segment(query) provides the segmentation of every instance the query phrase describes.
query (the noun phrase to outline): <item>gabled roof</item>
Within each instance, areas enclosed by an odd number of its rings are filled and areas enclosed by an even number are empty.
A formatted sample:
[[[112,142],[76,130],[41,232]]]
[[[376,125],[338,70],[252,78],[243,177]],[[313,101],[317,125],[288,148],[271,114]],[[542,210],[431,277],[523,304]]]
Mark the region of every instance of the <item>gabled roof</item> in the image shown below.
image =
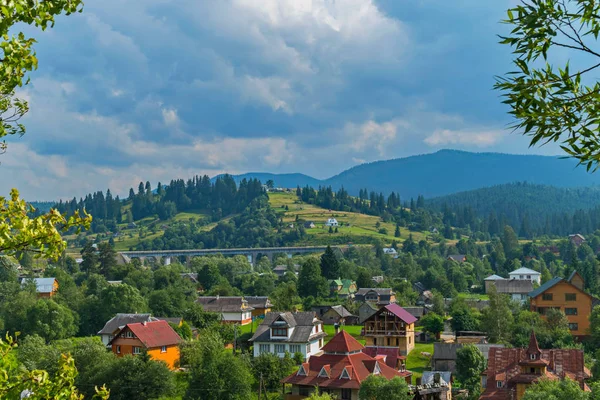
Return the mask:
[[[376,346],[367,346],[361,351],[363,352],[371,357],[382,360],[387,365],[392,368],[396,368],[398,360],[402,360],[407,358],[404,356],[400,355],[400,351],[398,347]]]
[[[417,321],[417,318],[416,318],[411,314],[400,306],[394,303],[387,305],[386,306],[382,308],[392,313],[403,321],[407,324],[411,324]]]
[[[152,321],[157,320],[149,314],[137,314],[117,313],[113,318],[106,322],[105,326],[96,334],[101,335],[111,335],[128,324],[134,323],[138,323]]]
[[[391,288],[360,288],[356,293],[356,295],[364,295],[371,291],[375,291],[378,295],[389,295],[393,294],[393,292]]]
[[[321,350],[326,354],[331,353],[335,354],[359,352],[365,347],[344,330],[342,330],[332,338]]]
[[[54,289],[54,285],[56,278],[51,277],[49,278],[24,278],[21,282],[22,285],[25,285],[27,282],[32,281],[36,284],[36,293],[52,293]]]
[[[541,275],[541,273],[531,269],[523,267],[520,268],[509,273],[509,275],[515,274],[532,275]]]
[[[438,374],[443,382],[439,382],[448,384],[451,382],[451,374],[453,374],[449,371],[424,371],[422,375],[421,382],[422,385],[430,384],[434,384],[436,374]]]
[[[166,321],[152,321],[148,322],[127,324],[121,331],[130,330],[143,343],[146,348],[154,348],[178,344],[182,340]],[[119,338],[118,334],[111,342]]]
[[[461,262],[465,261],[466,257],[465,255],[461,254],[456,254],[454,255],[448,255],[448,257],[446,258],[453,260],[457,262]]]
[[[195,301],[202,306],[204,311],[211,312],[231,312],[250,311],[254,309],[245,302],[244,297],[238,296],[203,296],[205,297],[200,297]]]
[[[559,277],[555,277],[540,286],[536,289],[530,292],[529,295],[531,297],[536,297],[554,286],[564,280],[564,279]]]
[[[511,279],[509,280],[502,280],[494,281],[494,285],[495,285],[498,293],[513,294],[527,294],[533,290],[533,282],[528,279],[520,280],[522,279]]]
[[[291,327],[293,327],[293,331],[290,337],[286,339],[277,339],[276,342],[305,343],[310,342],[308,341],[328,336],[325,332],[320,331],[313,334],[313,329],[316,324],[321,324],[320,320],[316,319],[314,312],[268,312],[262,322],[257,328],[253,336],[249,341],[262,342],[270,342],[270,328],[274,321],[278,319],[284,320]]]
[[[243,298],[247,301],[247,302],[249,306],[254,308],[257,309],[264,309],[271,308],[272,304],[267,296],[247,296]]]
[[[331,309],[333,310],[341,317],[350,317],[354,315],[348,311],[344,306],[340,305],[334,305],[336,306],[331,306],[330,310]]]
[[[502,277],[495,274],[493,274],[484,279],[484,281],[492,281],[499,280],[503,280],[506,279]]]

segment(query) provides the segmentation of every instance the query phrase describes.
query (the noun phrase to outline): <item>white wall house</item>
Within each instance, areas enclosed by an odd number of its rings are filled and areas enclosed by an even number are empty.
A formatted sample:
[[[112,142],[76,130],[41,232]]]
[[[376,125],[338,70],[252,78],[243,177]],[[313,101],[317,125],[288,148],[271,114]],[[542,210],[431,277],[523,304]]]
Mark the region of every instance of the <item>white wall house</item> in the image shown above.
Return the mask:
[[[541,273],[527,268],[523,267],[509,273],[509,279],[522,280],[529,280],[534,283],[541,284]]]
[[[272,353],[284,358],[286,352],[291,354],[300,353],[304,356],[305,361],[309,359],[312,355],[319,353],[324,343],[324,339],[327,335],[323,330],[323,326],[322,322],[316,318],[314,312],[299,312],[295,313],[287,312],[269,312],[250,340],[253,344],[253,353],[256,358],[261,354],[266,353]]]
[[[329,226],[336,227],[338,226],[338,221],[334,218],[329,218],[325,224],[325,226]]]
[[[252,321],[252,311],[255,309],[247,304],[249,303],[242,297],[236,296],[202,296],[195,301],[202,306],[204,311],[218,313],[221,315],[221,321],[224,323],[237,323],[243,325],[250,324]]]

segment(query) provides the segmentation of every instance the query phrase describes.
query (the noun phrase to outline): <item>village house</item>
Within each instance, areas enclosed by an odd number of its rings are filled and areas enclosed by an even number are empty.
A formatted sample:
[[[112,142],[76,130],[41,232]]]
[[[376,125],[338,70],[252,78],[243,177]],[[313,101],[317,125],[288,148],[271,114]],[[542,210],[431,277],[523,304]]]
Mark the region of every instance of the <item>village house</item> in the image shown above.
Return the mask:
[[[338,225],[338,221],[334,218],[329,218],[325,224],[325,226],[332,227],[337,227]]]
[[[491,289],[491,287],[495,286],[495,282],[497,281],[504,280],[506,279],[502,277],[495,274],[489,276],[484,279],[484,283],[485,293],[489,293]]]
[[[323,324],[321,320],[317,319],[314,312],[268,312],[252,337],[249,341],[253,343],[253,353],[256,358],[261,354],[266,353],[273,353],[283,358],[286,352],[292,355],[296,353],[301,353],[306,361],[313,355],[319,353],[323,344],[323,340],[327,335],[323,329]]]
[[[575,381],[586,391],[590,390],[585,382],[590,376],[589,370],[585,367],[583,350],[573,349],[558,349],[540,350],[534,333],[532,331],[528,348],[502,348],[494,347],[490,350],[487,368],[482,374],[481,381],[483,392],[479,400],[521,400],[527,388],[532,384],[542,379],[561,380],[568,378]]]
[[[58,290],[59,286],[57,279],[52,277],[47,278],[21,278],[21,285],[24,286],[31,281],[35,284],[37,296],[41,298],[49,298],[54,296]]]
[[[336,305],[332,306],[313,306],[312,309],[316,314],[318,318],[322,320],[324,325],[332,325],[336,324],[341,325],[353,325],[357,323],[358,317],[349,312],[344,306],[340,305]]]
[[[337,278],[339,279],[331,280],[329,281],[330,295],[335,297],[336,296],[343,299],[350,297],[351,299],[357,291],[357,287],[356,282],[350,279],[343,279]]]
[[[578,247],[585,242],[586,242],[586,240],[584,236],[580,234],[573,234],[569,235],[569,240],[577,247]]]
[[[313,221],[308,221],[304,222],[304,228],[308,229],[312,229],[315,228],[315,225]]]
[[[522,279],[501,279],[489,280],[489,276],[486,281],[486,292],[487,294],[493,285],[496,289],[497,293],[505,294],[511,297],[512,300],[525,304],[529,299],[529,294],[533,289],[533,281],[529,279],[520,280]]]
[[[174,369],[178,366],[180,354],[179,349],[180,337],[166,321],[149,321],[151,322],[134,323],[128,324],[120,330],[114,338],[109,343],[113,352],[117,357],[121,357],[125,355],[139,355],[145,350],[152,360],[165,362],[170,369]]]
[[[369,302],[374,303],[380,305],[385,305],[396,302],[395,294],[391,288],[361,288],[355,293],[354,300],[358,302]]]
[[[452,343],[434,342],[434,350],[431,361],[431,366],[434,370],[441,371],[448,371],[452,373],[456,372],[456,367],[457,351],[465,345],[460,343]],[[477,347],[482,353],[486,362],[489,356],[489,348],[496,347],[504,348],[504,345],[499,344],[477,343],[472,344]]]
[[[398,253],[396,249],[392,247],[388,248],[384,248],[382,249],[384,254],[389,255],[394,257],[398,256]]]
[[[253,309],[251,313],[252,317],[255,318],[257,317],[262,318],[269,312],[270,312],[273,305],[272,304],[267,296],[246,296],[243,298],[247,301],[248,307],[249,305]]]
[[[509,273],[509,279],[522,280],[529,280],[533,283],[541,284],[541,273],[534,270],[527,268],[523,267]]]
[[[380,309],[378,308],[380,308],[377,304],[369,302],[364,302],[359,306],[358,311],[358,323],[362,325],[366,319],[367,319]]]
[[[455,262],[460,263],[466,262],[466,255],[458,254],[454,255],[448,255],[447,259]]]
[[[322,348],[323,354],[314,356],[300,366],[298,371],[283,379],[282,383],[291,385],[291,393],[287,393],[284,398],[288,400],[297,400],[309,397],[314,390],[318,390],[323,393],[329,393],[335,398],[343,400],[357,400],[361,384],[367,377],[373,374],[381,376],[389,380],[398,377],[410,383],[411,373],[407,371],[399,371],[390,367],[380,358],[374,358],[363,352],[364,347],[355,339],[345,331],[341,331],[328,343]]]
[[[409,387],[415,399],[424,400],[452,400],[452,374],[447,371],[424,371],[418,385]]]
[[[575,271],[566,279],[556,277],[545,283],[530,293],[530,310],[537,312],[544,318],[546,313],[549,309],[558,309],[564,312],[568,321],[571,334],[581,339],[585,338],[589,333],[589,317],[593,307],[599,301],[584,291],[584,281],[580,274]]]
[[[221,321],[224,323],[237,323],[241,325],[251,324],[252,320],[252,311],[254,310],[243,297],[238,297],[220,296],[207,296],[199,297],[196,302],[202,306],[204,311],[208,312],[219,313],[221,316]]]
[[[153,317],[149,314],[135,314],[119,313],[105,323],[104,327],[96,334],[100,336],[102,342],[105,346],[109,346],[110,341],[115,337],[118,332],[128,324],[137,323],[156,321],[157,319]]]
[[[380,309],[364,321],[361,334],[364,338],[367,346],[380,346],[397,347],[402,355],[406,355],[414,348],[415,340],[415,333],[414,324],[417,319],[397,304],[389,304]]]

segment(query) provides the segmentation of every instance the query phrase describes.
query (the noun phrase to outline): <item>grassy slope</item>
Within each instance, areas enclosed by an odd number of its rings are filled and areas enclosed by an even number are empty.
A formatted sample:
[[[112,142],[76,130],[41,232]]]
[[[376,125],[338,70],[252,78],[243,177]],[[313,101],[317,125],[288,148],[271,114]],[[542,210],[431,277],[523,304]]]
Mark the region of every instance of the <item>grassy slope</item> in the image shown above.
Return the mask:
[[[414,348],[409,354],[407,358],[406,364],[406,368],[413,373],[413,384],[416,383],[416,379],[422,376],[423,371],[428,370],[429,368],[430,357],[423,356],[421,353],[426,352],[433,355],[433,343],[426,344],[422,343],[416,343]]]
[[[375,237],[389,244],[393,241],[402,241],[411,233],[416,241],[424,239],[425,235],[420,232],[411,232],[405,228],[401,228],[401,238],[394,238],[395,223],[383,223],[379,217],[357,213],[337,211],[332,211],[313,205],[299,202],[295,193],[269,193],[270,204],[285,222],[294,223],[297,214],[300,219],[315,222],[316,228],[306,230],[310,237],[305,244],[318,244],[322,242],[327,242],[332,235],[343,235],[349,237],[350,241],[358,243],[363,242],[365,237]],[[329,228],[323,225],[329,217],[333,217],[345,226],[338,227],[338,234],[329,234]],[[378,221],[381,228],[387,228],[388,235],[380,234],[376,225]],[[283,208],[288,206],[288,212]]]

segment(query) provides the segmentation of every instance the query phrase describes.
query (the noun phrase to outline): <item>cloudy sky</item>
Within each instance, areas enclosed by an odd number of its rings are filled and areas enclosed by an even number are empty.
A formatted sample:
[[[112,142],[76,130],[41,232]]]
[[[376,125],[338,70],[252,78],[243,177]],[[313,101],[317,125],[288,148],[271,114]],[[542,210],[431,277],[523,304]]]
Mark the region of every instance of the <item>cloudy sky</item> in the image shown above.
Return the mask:
[[[23,138],[10,138],[8,152],[0,157],[0,195],[17,186],[28,200],[66,198],[109,187],[114,193],[123,194],[143,180],[153,183],[200,174],[236,173],[250,171],[301,172],[323,179],[358,163],[433,152],[443,148],[516,153],[555,154],[555,148],[529,149],[526,140],[505,130],[509,119],[493,87],[494,76],[510,69],[510,51],[497,43],[496,35],[506,28],[499,23],[511,1],[466,0],[459,2],[436,0],[88,0],[82,14],[58,19],[55,28],[43,33],[26,29],[38,39],[39,69],[31,75],[31,84],[20,93],[30,101],[31,110],[25,120],[28,132]]]

